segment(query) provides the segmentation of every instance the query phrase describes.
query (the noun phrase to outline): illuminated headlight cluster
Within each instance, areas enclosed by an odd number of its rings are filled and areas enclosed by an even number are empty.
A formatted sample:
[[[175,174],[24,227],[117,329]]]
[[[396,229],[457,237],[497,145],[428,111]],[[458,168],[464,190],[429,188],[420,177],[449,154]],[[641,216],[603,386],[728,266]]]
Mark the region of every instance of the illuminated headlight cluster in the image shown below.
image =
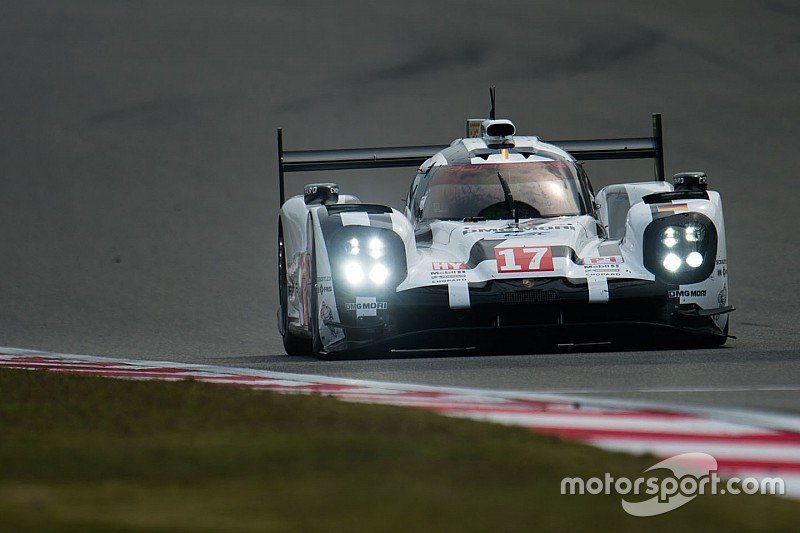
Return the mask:
[[[365,281],[365,271],[363,267],[359,262],[352,261],[345,264],[344,271],[347,281],[352,285],[359,285]],[[379,263],[371,266],[367,275],[372,282],[378,285],[383,285],[389,276],[389,269],[384,265]]]
[[[386,244],[378,237],[370,237],[366,239],[360,239],[356,237],[352,237],[345,242],[345,254],[347,258],[344,266],[344,275],[348,283],[354,286],[362,284],[367,278],[376,285],[383,285],[390,276],[390,269],[379,260],[386,256]]]
[[[368,240],[366,251],[372,259],[379,259],[385,255],[385,246],[382,240],[377,237],[373,237]],[[362,243],[358,238],[354,237],[346,242],[345,246],[347,254],[357,256],[361,255]]]
[[[655,220],[645,231],[644,240],[644,260],[646,268],[664,281],[680,284],[696,283],[708,277],[713,272],[717,246],[717,234],[713,223],[704,215],[697,213],[688,213]]]
[[[668,250],[662,262],[664,268],[670,272],[677,272],[684,264],[688,267],[695,269],[701,267],[705,259],[701,250],[697,249],[699,243],[704,243],[706,230],[703,225],[695,223],[689,223],[682,226],[668,226],[662,231],[661,242]],[[683,258],[681,252],[685,253]]]

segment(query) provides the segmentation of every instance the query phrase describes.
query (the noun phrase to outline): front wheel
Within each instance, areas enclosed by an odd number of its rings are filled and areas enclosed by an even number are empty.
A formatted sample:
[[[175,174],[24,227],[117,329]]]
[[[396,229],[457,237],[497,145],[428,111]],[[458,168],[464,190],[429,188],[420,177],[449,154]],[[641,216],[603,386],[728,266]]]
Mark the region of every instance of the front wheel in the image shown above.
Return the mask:
[[[309,304],[308,308],[310,332],[311,334],[310,349],[315,357],[321,360],[336,360],[346,358],[350,356],[350,352],[346,351],[339,351],[325,352],[320,332],[320,324],[323,319],[319,304],[319,291],[317,275],[317,265],[316,248],[313,228],[309,222],[308,231],[308,238],[310,254],[309,263]]]
[[[321,360],[334,360],[343,357],[344,354],[340,352],[325,352],[319,329],[321,320],[318,298],[318,289],[316,259],[316,249],[314,245],[313,231],[310,236],[310,248],[311,252],[310,256],[309,305],[309,322],[311,335],[310,348],[314,356]]]
[[[288,311],[288,274],[284,240],[282,227],[279,227],[278,248],[278,278],[280,305],[278,312],[279,327],[285,351],[289,356],[302,355],[309,355],[311,352],[311,347],[308,339],[292,331],[289,324]]]
[[[308,283],[309,289],[308,313],[309,317],[309,326],[311,337],[310,348],[314,356],[321,360],[330,359],[329,355],[323,352],[323,345],[319,329],[320,319],[321,321],[318,299],[318,290],[317,269],[316,246],[313,228],[310,218],[307,228],[307,241],[310,252],[309,261],[309,279]]]

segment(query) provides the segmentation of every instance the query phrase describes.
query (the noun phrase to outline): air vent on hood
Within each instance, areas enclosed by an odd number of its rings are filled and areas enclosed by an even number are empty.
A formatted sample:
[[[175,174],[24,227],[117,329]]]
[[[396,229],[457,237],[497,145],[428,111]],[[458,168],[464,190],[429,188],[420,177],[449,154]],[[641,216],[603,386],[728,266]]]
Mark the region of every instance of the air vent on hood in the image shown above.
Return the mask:
[[[558,292],[554,290],[544,290],[535,289],[531,290],[520,290],[507,292],[502,295],[502,303],[505,305],[531,305],[556,303],[560,300]]]

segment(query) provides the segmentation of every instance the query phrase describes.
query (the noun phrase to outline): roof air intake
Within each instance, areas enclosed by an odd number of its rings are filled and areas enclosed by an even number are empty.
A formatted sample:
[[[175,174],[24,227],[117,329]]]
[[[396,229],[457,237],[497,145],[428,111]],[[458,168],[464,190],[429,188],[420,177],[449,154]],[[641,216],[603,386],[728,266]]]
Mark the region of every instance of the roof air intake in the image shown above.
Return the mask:
[[[488,145],[514,145],[512,137],[515,133],[515,126],[510,120],[504,119],[496,120],[484,120],[481,125],[482,136],[486,141]]]

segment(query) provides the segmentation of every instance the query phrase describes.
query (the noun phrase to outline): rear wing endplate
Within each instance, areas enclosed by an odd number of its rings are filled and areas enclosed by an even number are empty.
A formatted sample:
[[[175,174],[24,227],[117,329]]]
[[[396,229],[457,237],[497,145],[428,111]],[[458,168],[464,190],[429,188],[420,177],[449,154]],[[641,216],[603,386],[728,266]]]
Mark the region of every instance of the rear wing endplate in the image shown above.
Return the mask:
[[[448,147],[448,145],[435,145],[383,148],[287,151],[283,150],[283,133],[280,127],[277,131],[278,158],[279,166],[279,197],[281,207],[285,200],[285,172],[308,172],[334,170],[409,167],[417,167],[438,152]],[[655,160],[655,179],[660,182],[665,180],[661,114],[652,114],[653,137],[646,137],[588,140],[543,141],[558,146],[579,160],[651,159]]]

